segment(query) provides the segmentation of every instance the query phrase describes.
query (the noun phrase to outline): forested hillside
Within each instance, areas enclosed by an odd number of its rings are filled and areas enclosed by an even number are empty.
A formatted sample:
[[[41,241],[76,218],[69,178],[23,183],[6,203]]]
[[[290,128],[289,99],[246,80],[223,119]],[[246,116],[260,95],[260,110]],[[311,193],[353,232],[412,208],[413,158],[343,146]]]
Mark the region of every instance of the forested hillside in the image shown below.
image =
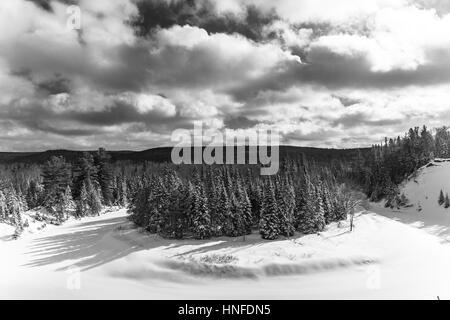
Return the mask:
[[[112,155],[119,155],[100,149],[95,152],[66,152],[68,158],[54,155],[61,151],[49,152],[52,156],[42,164],[37,162],[10,161],[18,154],[9,154],[7,163],[0,166],[0,220],[16,226],[18,236],[24,227],[21,214],[26,210],[42,207],[60,224],[71,216],[99,215],[103,207],[114,205],[128,208],[131,220],[148,231],[170,238],[192,237],[202,239],[223,235],[232,237],[248,235],[252,230],[258,229],[264,239],[275,239],[281,236],[291,236],[294,232],[311,233],[322,230],[328,222],[345,219],[362,198],[360,190],[374,201],[386,197],[389,204],[401,204],[404,200],[398,190],[398,184],[416,169],[435,157],[450,157],[450,134],[446,127],[436,129],[434,135],[424,126],[410,129],[403,137],[387,139],[383,145],[375,145],[370,149],[336,150],[284,147],[281,152],[281,166],[277,175],[265,177],[259,175],[259,167],[254,165],[177,165],[161,162],[114,160]],[[129,152],[120,152],[122,156],[130,157]],[[36,154],[22,155],[28,157]]]

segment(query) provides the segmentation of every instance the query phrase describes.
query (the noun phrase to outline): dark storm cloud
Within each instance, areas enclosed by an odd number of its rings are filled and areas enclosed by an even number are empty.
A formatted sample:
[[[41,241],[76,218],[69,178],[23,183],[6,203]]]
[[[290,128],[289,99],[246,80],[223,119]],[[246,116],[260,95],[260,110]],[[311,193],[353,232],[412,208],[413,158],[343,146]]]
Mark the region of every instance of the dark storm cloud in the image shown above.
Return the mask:
[[[334,127],[341,126],[345,128],[349,128],[366,126],[378,127],[396,125],[406,120],[404,119],[388,119],[374,120],[368,115],[359,111],[358,113],[346,114],[343,115],[339,118],[333,121],[332,121],[331,125]]]
[[[348,97],[336,95],[332,95],[332,97],[334,97],[338,99],[344,107],[349,107],[353,105],[357,104],[361,102],[361,100],[357,99],[355,99]]]
[[[38,89],[43,90],[48,94],[55,95],[53,94],[65,93],[69,93],[70,91],[70,80],[56,77],[57,78],[51,79],[37,83],[36,85]]]
[[[52,10],[52,8],[50,4],[50,0],[26,0],[32,2],[37,6],[44,10],[51,12]]]
[[[42,9],[46,11],[51,12],[53,11],[51,4],[52,1],[60,2],[66,4],[74,4],[78,3],[78,0],[25,0],[31,2],[32,2],[37,6]]]
[[[86,136],[104,133],[104,128],[111,126],[118,126],[126,124],[132,132],[137,131],[158,132],[166,134],[175,129],[180,128],[191,129],[193,118],[183,117],[177,114],[170,116],[161,114],[161,110],[156,110],[138,111],[134,105],[120,100],[118,100],[100,110],[61,110],[55,111],[39,103],[32,103],[26,106],[18,106],[19,101],[8,106],[4,106],[0,108],[0,117],[2,120],[2,127],[6,123],[16,123],[16,127],[22,127],[33,130],[65,136]]]
[[[24,119],[18,122],[25,127],[34,131],[35,130],[41,131],[46,133],[50,133],[62,136],[74,137],[85,136],[90,136],[102,133],[103,130],[98,128],[80,129],[68,129],[63,127],[59,127],[54,125],[45,119],[39,120],[28,119]]]
[[[228,117],[224,120],[224,124],[226,128],[233,129],[244,129],[251,128],[260,123],[259,121],[251,120],[246,117],[242,116],[238,116],[236,117]]]
[[[260,78],[229,91],[236,99],[243,101],[256,96],[260,91],[267,90],[282,91],[300,84],[317,84],[331,89],[348,88],[373,89],[393,89],[416,85],[424,86],[441,84],[450,82],[450,55],[442,50],[429,51],[430,62],[410,70],[394,69],[387,71],[372,71],[370,62],[363,56],[349,56],[339,55],[324,49],[311,51],[308,55],[309,62],[301,64],[288,62],[283,70],[267,74]]]
[[[105,126],[118,125],[126,123],[140,122],[149,125],[163,121],[163,120],[168,121],[168,117],[162,115],[157,112],[150,111],[145,113],[141,113],[136,110],[136,108],[129,104],[121,102],[115,102],[113,105],[102,110],[97,111],[75,112],[69,112],[64,115],[68,119],[77,121],[81,123],[97,126]]]
[[[263,39],[263,27],[267,25],[278,18],[273,10],[270,12],[265,12],[253,5],[246,6],[244,17],[239,17],[231,13],[224,13],[218,14],[213,2],[206,0],[177,0],[173,1],[157,0],[136,0],[139,14],[130,20],[130,24],[135,28],[138,35],[143,36],[151,35],[156,30],[160,28],[169,28],[175,25],[185,25],[196,26],[204,29],[210,33],[225,33],[230,34],[237,33],[255,41],[259,41]]]
[[[312,132],[308,133],[304,133],[299,130],[284,135],[283,140],[286,142],[311,142],[318,141],[322,142],[324,139],[331,138],[335,136],[336,136],[337,132],[336,130],[328,129],[319,129],[319,130]]]

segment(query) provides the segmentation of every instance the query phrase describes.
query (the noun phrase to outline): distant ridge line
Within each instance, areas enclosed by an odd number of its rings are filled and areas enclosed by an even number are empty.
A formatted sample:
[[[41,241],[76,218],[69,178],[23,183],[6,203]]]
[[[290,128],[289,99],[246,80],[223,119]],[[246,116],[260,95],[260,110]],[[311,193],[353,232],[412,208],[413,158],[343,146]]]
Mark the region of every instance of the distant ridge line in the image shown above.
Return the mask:
[[[310,159],[318,161],[342,160],[356,157],[359,152],[364,153],[368,152],[371,148],[348,148],[344,149],[328,148],[303,147],[295,146],[280,146],[280,160],[287,158],[297,158],[303,155]],[[58,149],[40,152],[0,152],[0,163],[4,164],[13,163],[20,163],[41,164],[47,161],[53,156],[63,156],[68,162],[75,162],[84,152],[93,153],[97,150],[85,151]],[[158,147],[139,151],[132,151],[128,150],[116,151],[107,151],[111,156],[112,161],[124,161],[141,162],[146,161],[163,163],[162,162],[171,162],[170,154],[173,147]],[[246,146],[246,154],[248,151],[248,146]]]

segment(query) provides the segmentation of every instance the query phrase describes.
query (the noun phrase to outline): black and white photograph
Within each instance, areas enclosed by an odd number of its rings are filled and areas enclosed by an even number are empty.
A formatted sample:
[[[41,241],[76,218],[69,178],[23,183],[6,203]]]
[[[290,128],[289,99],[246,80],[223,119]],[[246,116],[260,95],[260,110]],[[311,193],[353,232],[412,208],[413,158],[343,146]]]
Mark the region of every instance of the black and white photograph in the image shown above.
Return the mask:
[[[177,308],[166,311],[192,320],[238,315],[263,317],[275,313],[274,305],[257,301],[314,300],[448,300],[450,291],[450,0],[1,0],[0,5],[0,300],[115,300],[178,301]],[[223,305],[222,309],[190,304],[182,301],[233,301],[253,301],[253,303]]]

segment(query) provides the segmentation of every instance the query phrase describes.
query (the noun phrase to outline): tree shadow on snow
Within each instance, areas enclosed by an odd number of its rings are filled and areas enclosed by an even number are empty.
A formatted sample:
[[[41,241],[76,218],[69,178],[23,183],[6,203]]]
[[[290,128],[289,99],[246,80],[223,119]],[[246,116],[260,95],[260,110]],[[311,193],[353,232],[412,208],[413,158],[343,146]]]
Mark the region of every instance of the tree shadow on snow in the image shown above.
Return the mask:
[[[83,222],[67,229],[64,233],[41,237],[34,239],[29,247],[30,249],[26,254],[31,255],[31,261],[24,266],[32,267],[56,265],[57,271],[65,270],[71,266],[75,266],[85,271],[124,257],[134,252],[158,248],[162,250],[170,250],[186,246],[186,249],[167,258],[178,258],[191,255],[212,252],[222,249],[228,249],[226,254],[232,254],[241,250],[262,245],[268,242],[275,243],[279,241],[295,241],[303,236],[299,233],[290,238],[282,238],[272,241],[263,240],[256,232],[249,236],[244,241],[242,237],[231,238],[227,237],[214,238],[207,240],[200,240],[190,239],[176,240],[164,239],[158,236],[138,233],[135,228],[130,228],[130,222],[123,217],[118,217],[96,221]],[[127,236],[129,232],[131,236]]]
[[[415,210],[392,210],[384,208],[376,210],[377,213],[391,219],[425,231],[442,239],[442,243],[450,243],[450,210],[445,212],[427,212],[424,210],[419,212]]]
[[[38,238],[33,241],[27,254],[32,255],[31,262],[25,265],[33,267],[38,266],[43,266],[52,264],[65,263],[65,265],[58,268],[57,270],[64,270],[71,265],[75,265],[83,270],[90,269],[120,258],[138,250],[142,250],[141,246],[137,244],[124,243],[110,236],[112,232],[125,223],[129,223],[122,217],[117,218],[105,219],[99,221],[94,221],[81,223],[69,229],[64,233]]]

